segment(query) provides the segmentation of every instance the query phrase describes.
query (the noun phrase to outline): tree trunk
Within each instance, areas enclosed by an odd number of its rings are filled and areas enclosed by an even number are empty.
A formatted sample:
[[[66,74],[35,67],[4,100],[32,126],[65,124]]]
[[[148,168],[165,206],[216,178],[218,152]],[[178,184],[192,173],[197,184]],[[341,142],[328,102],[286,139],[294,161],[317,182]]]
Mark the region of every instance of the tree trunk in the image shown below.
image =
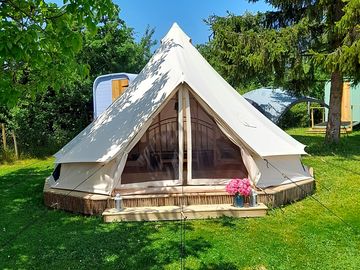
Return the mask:
[[[340,139],[341,119],[341,108],[343,88],[343,78],[341,72],[335,68],[331,75],[330,102],[329,106],[328,121],[326,131],[325,141],[328,143],[338,143]],[[341,18],[344,14],[343,10],[345,3],[341,0],[334,0],[330,6],[329,14],[332,25],[330,27],[330,38],[331,50],[334,51],[338,49],[341,46],[342,38],[335,30],[335,25]]]
[[[343,80],[342,75],[338,70],[332,73],[331,77],[330,100],[327,126],[326,131],[325,141],[329,143],[338,143],[340,138],[341,118],[341,105],[343,89]]]

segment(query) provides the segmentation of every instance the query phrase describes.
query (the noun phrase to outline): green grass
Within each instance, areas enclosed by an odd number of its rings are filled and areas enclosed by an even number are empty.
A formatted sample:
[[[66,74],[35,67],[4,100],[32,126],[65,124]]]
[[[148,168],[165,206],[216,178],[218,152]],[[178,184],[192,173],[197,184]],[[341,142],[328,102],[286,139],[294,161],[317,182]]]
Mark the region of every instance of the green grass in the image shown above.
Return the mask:
[[[314,167],[317,183],[316,198],[332,210],[354,229],[350,228],[311,198],[277,209],[271,210],[266,217],[255,219],[241,219],[223,218],[210,220],[186,221],[186,269],[360,269],[360,132],[356,132],[342,139],[341,145],[324,147],[322,135],[305,135],[304,129],[293,129],[288,132],[301,142],[308,145],[307,152],[312,155],[303,158],[305,164]],[[180,269],[180,222],[143,222],[104,224],[100,217],[89,217],[48,209],[42,203],[42,190],[45,177],[51,173],[53,162],[52,158],[43,160],[27,160],[0,166],[0,263],[0,269],[169,269]]]

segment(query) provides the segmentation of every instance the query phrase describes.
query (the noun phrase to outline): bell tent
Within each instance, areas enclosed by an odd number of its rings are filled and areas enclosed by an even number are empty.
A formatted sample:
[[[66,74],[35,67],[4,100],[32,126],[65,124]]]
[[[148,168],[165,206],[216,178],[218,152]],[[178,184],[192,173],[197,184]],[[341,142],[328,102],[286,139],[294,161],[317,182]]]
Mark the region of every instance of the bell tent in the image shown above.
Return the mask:
[[[301,155],[305,154],[304,145],[295,140],[264,116],[239,94],[212,68],[191,43],[190,38],[182,31],[178,25],[174,24],[151,59],[124,93],[93,122],[58,152],[55,156],[56,170],[46,181],[50,190],[62,190],[83,192],[93,194],[113,195],[118,192],[123,195],[144,194],[175,193],[185,189],[189,192],[224,191],[224,186],[232,177],[249,177],[257,187],[277,186],[306,179],[312,179],[308,169],[301,162]]]

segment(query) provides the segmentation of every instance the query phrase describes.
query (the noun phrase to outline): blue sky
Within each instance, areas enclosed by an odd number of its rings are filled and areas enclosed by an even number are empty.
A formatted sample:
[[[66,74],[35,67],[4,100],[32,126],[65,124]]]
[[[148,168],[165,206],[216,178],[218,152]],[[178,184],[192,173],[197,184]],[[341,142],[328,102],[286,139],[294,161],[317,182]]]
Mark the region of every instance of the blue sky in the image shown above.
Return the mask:
[[[192,38],[193,44],[198,44],[207,42],[210,34],[209,27],[202,21],[212,15],[218,15],[222,16],[226,15],[228,11],[237,15],[242,14],[247,11],[254,13],[271,9],[269,5],[266,4],[261,0],[256,3],[250,3],[246,0],[158,0],[115,0],[113,1],[121,7],[120,16],[126,23],[130,27],[134,28],[137,40],[144,34],[147,25],[155,29],[154,39],[160,41],[170,28],[173,22],[177,22],[184,31]]]

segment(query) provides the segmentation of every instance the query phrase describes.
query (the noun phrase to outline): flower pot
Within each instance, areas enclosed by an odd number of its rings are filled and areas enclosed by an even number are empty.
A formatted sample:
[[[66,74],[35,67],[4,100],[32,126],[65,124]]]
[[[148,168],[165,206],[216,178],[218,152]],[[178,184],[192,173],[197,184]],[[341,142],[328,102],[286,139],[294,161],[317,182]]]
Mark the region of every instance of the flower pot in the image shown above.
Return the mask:
[[[234,207],[240,207],[238,208],[244,207],[244,196],[238,195],[238,194],[234,196],[233,201]]]

